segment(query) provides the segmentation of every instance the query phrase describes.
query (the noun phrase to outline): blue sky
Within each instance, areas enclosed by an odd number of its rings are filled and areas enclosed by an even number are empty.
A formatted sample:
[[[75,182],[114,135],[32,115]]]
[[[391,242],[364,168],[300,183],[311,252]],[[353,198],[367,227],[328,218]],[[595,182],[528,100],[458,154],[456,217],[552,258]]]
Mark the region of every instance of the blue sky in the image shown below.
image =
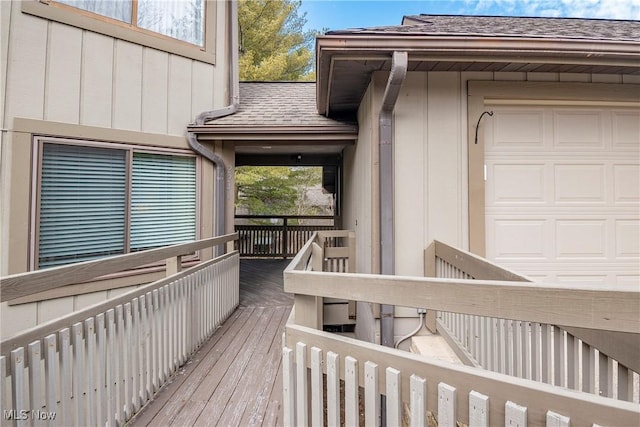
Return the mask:
[[[640,20],[640,0],[398,0],[394,1],[384,0],[302,0],[301,12],[306,12],[307,28],[319,30],[327,28],[331,30],[388,25],[400,25],[403,15],[421,14],[454,14],[477,15],[568,17],[572,17]]]

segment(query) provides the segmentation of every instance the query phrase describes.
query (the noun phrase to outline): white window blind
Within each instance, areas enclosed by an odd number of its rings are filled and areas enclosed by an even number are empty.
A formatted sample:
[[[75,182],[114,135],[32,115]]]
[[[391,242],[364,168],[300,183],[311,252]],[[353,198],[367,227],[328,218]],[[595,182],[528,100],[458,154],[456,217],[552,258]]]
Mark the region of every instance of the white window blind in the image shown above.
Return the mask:
[[[125,252],[126,187],[126,151],[122,150],[44,143],[43,148],[40,201],[38,267],[43,268],[75,262],[79,262]]]
[[[196,165],[194,157],[178,156],[135,152],[133,156],[130,245],[131,251],[135,251],[193,240],[196,238]]]

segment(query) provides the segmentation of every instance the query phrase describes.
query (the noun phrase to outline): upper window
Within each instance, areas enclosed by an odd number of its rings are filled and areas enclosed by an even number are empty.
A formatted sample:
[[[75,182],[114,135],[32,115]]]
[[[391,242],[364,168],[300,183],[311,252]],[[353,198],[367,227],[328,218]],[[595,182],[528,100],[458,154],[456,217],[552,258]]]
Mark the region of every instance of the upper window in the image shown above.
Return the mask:
[[[51,1],[51,5],[57,3],[66,5],[127,24],[135,28],[147,30],[200,46],[204,46],[204,0],[131,0],[109,1],[83,0],[57,0]]]
[[[196,239],[196,158],[192,155],[163,152],[141,151],[134,147],[112,148],[102,145],[79,145],[51,139],[38,140],[41,163],[36,216],[36,268],[44,268],[158,247]]]
[[[211,64],[215,64],[216,28],[216,15],[221,3],[214,0],[22,0],[20,9],[25,13],[102,34],[111,37]]]

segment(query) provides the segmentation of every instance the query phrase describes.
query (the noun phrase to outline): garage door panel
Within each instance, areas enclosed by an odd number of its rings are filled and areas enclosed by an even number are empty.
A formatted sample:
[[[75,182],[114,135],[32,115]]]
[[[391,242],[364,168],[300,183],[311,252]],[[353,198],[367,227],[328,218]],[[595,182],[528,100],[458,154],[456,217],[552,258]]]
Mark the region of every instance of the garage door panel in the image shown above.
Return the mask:
[[[554,143],[554,147],[559,148],[572,148],[579,147],[583,149],[605,148],[605,133],[603,127],[603,115],[602,111],[580,110],[556,110],[553,115]]]
[[[640,145],[640,111],[632,111],[624,110],[622,111],[612,111],[612,142],[614,147],[634,150],[638,152]]]
[[[613,168],[614,196],[616,203],[631,203],[640,204],[640,166],[637,164],[615,164]]]
[[[545,164],[496,164],[493,168],[492,172],[495,177],[492,188],[489,190],[488,195],[496,203],[516,203],[520,202],[533,203],[545,203]]]
[[[555,258],[561,260],[561,259],[586,258],[594,258],[603,260],[607,259],[606,236],[606,220],[559,220],[555,222]]]
[[[548,252],[544,246],[546,241],[548,241],[548,221],[541,219],[540,220],[532,219],[513,220],[509,219],[501,220],[497,219],[492,226],[487,232],[488,239],[492,240],[493,245],[496,249],[491,255],[497,260],[520,259],[546,259],[546,253]]]
[[[598,286],[622,282],[626,286],[639,286],[640,264],[640,110],[613,107],[511,106],[491,106],[495,116],[487,120],[485,137],[486,189],[485,229],[487,258],[534,279]]]
[[[493,136],[491,146],[503,149],[515,149],[526,147],[529,149],[542,149],[544,144],[544,139],[543,135],[544,129],[544,110],[540,109],[523,109],[518,111],[500,110],[495,110],[493,119],[488,127],[488,132],[493,132]]]
[[[640,258],[640,220],[634,219],[629,219],[627,220],[619,220],[615,221],[616,251],[615,256],[618,258]]]
[[[554,200],[559,203],[596,202],[605,203],[606,199],[605,188],[605,167],[601,164],[556,164],[554,167]]]

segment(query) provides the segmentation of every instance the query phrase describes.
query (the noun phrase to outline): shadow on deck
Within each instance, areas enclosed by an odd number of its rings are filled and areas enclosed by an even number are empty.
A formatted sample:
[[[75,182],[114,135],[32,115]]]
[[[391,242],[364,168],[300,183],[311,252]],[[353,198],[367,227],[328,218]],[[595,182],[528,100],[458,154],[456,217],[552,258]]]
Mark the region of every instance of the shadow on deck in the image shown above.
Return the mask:
[[[282,272],[290,260],[253,259],[247,260],[240,261],[240,300],[239,307],[179,371],[167,385],[129,424],[134,426],[155,425],[172,425],[269,426],[282,425],[282,377],[281,360],[283,327],[289,315],[293,301],[293,295],[284,294]]]

